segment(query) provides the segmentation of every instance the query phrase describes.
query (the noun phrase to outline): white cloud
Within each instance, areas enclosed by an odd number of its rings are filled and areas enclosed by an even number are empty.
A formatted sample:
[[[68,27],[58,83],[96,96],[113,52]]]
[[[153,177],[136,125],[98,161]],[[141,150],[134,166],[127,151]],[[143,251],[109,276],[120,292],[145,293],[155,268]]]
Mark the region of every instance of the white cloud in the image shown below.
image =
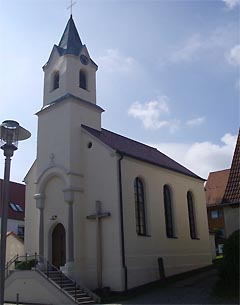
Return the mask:
[[[156,130],[162,128],[167,128],[170,133],[172,134],[179,130],[182,124],[180,120],[175,118],[169,117],[171,115],[169,105],[169,97],[163,95],[154,100],[148,101],[144,103],[141,103],[137,101],[132,104],[128,110],[128,114],[133,117],[139,119],[142,123],[145,129]],[[189,127],[198,126],[202,125],[205,121],[205,117],[199,117],[192,119],[188,120],[185,124]]]
[[[191,127],[192,126],[198,126],[202,125],[205,121],[205,117],[197,117],[199,118],[195,118],[187,121],[186,124],[187,125]]]
[[[207,141],[205,142],[198,142],[190,144],[178,143],[170,143],[150,144],[169,156],[195,173],[204,178],[208,177],[209,172],[214,171],[230,168],[234,150],[236,143],[237,136],[226,133],[221,139],[221,144],[219,145]]]
[[[197,52],[198,51],[202,48],[203,48],[203,43],[199,35],[200,34],[194,34],[188,39],[187,40],[182,47],[180,47],[173,51],[173,52],[170,56],[170,61],[174,63],[190,61],[192,60]]]
[[[238,66],[239,64],[240,66],[240,44],[239,44],[235,46],[234,46],[227,55],[227,59],[230,64]]]
[[[238,4],[239,6],[240,0],[222,0],[225,4],[227,7],[227,8],[232,9],[236,7]]]
[[[203,54],[206,56],[211,56],[214,58],[220,57],[220,58],[224,59],[224,54],[229,50],[229,46],[233,45],[236,40],[236,29],[238,25],[232,22],[226,25],[217,27],[213,30],[202,35],[201,33],[194,33],[183,41],[182,44],[177,45],[173,47],[174,48],[168,52],[167,58],[161,58],[160,61],[161,64],[168,63],[174,63],[191,62],[199,59]]]
[[[132,70],[137,63],[134,58],[127,56],[122,55],[118,49],[107,49],[106,51],[105,49],[105,54],[99,57],[97,61],[101,67],[101,69],[111,73],[114,72],[128,72]]]
[[[169,100],[167,96],[162,96],[158,98],[158,99],[146,102],[147,103],[141,104],[140,102],[136,102],[131,105],[128,111],[128,114],[132,116],[141,120],[143,124],[146,129],[158,129],[164,127],[169,127],[170,131],[172,131],[173,132],[176,128],[176,122],[171,122],[173,123],[172,125],[170,121],[166,120],[163,120],[162,117],[170,112],[168,104]]]

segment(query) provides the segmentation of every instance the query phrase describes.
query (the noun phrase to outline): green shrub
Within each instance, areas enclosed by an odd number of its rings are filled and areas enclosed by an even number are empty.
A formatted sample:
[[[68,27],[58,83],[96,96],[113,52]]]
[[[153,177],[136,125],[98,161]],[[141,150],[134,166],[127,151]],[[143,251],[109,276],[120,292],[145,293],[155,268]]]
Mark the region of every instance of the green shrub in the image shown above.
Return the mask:
[[[34,268],[36,264],[36,260],[34,259],[30,259],[32,260],[19,262],[16,263],[16,267],[15,268],[19,270],[31,270],[33,266]]]
[[[240,239],[240,230],[237,230],[231,234],[224,244],[223,249],[223,256],[222,263],[219,267],[219,273],[221,278],[229,288],[231,286],[238,288],[239,286],[239,257],[240,243],[239,245]]]

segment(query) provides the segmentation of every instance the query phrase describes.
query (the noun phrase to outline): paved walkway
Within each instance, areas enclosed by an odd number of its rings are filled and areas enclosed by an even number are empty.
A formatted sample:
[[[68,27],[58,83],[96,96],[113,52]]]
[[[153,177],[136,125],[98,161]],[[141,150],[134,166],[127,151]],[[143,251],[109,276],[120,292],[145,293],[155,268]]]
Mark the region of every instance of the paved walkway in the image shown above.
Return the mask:
[[[129,298],[129,300],[121,302],[121,304],[185,304],[238,304],[238,302],[224,300],[220,299],[213,295],[212,288],[218,279],[217,270],[210,270],[169,284],[165,287],[154,288],[150,291],[138,296]]]

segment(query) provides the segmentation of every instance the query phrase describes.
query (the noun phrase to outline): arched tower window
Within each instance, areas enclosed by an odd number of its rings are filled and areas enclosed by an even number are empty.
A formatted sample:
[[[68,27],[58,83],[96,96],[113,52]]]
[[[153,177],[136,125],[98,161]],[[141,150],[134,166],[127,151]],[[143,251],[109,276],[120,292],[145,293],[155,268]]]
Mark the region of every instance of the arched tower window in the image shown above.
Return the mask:
[[[190,235],[192,239],[196,239],[197,238],[196,231],[195,217],[194,212],[194,205],[193,196],[191,192],[189,190],[187,193],[187,201],[188,207],[189,221]]]
[[[55,71],[53,75],[53,90],[54,90],[58,88],[59,88],[59,71]]]
[[[141,179],[137,177],[135,180],[134,184],[135,196],[135,203],[136,223],[136,230],[138,235],[146,235],[146,223],[145,206],[145,202],[144,187],[143,183]]]
[[[86,90],[87,88],[87,73],[85,71],[81,70],[79,72],[79,87]]]
[[[174,237],[174,231],[173,220],[172,205],[172,201],[171,190],[169,186],[168,185],[164,185],[163,191],[164,195],[164,202],[165,218],[166,234],[168,238],[170,238]]]

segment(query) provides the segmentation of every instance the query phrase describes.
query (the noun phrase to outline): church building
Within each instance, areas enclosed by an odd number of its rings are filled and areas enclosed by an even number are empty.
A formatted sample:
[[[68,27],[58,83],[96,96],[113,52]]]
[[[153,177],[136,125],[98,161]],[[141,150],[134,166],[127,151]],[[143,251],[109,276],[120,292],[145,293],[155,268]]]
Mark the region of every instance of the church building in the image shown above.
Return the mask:
[[[154,148],[102,128],[101,115],[104,110],[96,103],[96,74],[98,67],[91,57],[86,46],[82,43],[71,15],[58,45],[54,45],[47,63],[43,66],[44,76],[44,90],[43,105],[38,113],[37,157],[25,178],[26,189],[25,238],[25,252],[31,254],[38,253],[44,262],[48,261],[77,282],[92,290],[107,287],[113,291],[123,291],[179,273],[206,266],[211,264],[211,258],[203,179]]]

